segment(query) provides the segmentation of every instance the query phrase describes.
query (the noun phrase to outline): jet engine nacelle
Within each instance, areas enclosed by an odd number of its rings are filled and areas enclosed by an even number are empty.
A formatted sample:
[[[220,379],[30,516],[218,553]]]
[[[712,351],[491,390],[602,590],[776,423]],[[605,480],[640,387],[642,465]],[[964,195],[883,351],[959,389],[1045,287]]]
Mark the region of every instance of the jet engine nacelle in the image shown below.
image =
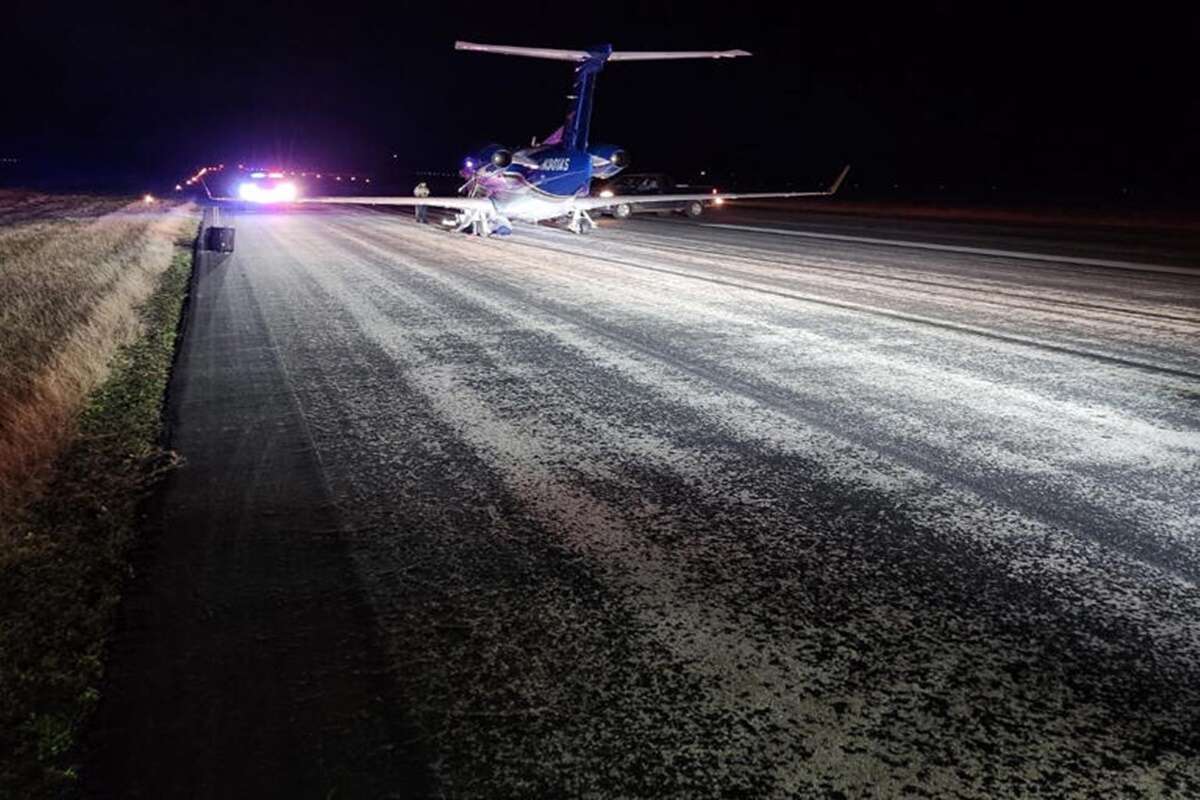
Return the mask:
[[[614,145],[598,145],[589,149],[589,154],[591,158],[592,176],[599,179],[611,178],[628,166],[630,160],[626,150]]]
[[[491,144],[464,159],[462,168],[459,173],[464,177],[469,178],[480,170],[487,168],[503,169],[511,164],[513,159],[512,151],[498,144]]]

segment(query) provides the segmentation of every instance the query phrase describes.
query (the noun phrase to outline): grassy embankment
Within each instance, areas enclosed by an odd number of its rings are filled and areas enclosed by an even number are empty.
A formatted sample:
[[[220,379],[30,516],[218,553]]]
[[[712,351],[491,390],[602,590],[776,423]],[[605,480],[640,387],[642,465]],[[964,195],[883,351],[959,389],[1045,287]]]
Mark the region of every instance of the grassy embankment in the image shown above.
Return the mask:
[[[0,191],[0,797],[60,796],[71,791],[77,738],[98,698],[104,648],[125,575],[139,501],[172,459],[160,449],[161,403],[173,357],[177,326],[191,271],[191,249],[199,214],[192,206],[132,203],[102,198],[41,196]]]

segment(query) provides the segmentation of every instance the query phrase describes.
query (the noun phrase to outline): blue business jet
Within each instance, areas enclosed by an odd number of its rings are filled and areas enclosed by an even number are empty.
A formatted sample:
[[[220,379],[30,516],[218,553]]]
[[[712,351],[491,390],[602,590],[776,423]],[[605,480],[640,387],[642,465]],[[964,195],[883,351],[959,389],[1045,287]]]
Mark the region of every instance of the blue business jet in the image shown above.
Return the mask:
[[[583,50],[570,50],[489,45],[458,41],[454,47],[461,50],[573,62],[577,64],[571,102],[564,125],[540,143],[516,150],[493,144],[464,159],[459,172],[466,181],[458,197],[330,197],[304,198],[299,202],[369,204],[411,206],[424,205],[458,210],[458,215],[451,225],[481,235],[509,235],[513,220],[532,222],[565,219],[570,230],[582,234],[596,226],[588,211],[649,202],[662,203],[695,201],[719,201],[743,198],[786,198],[833,195],[849,170],[848,166],[825,191],[754,193],[590,196],[591,180],[612,178],[630,163],[626,151],[616,145],[591,145],[588,136],[597,76],[608,62],[708,58],[717,59],[750,56],[745,50],[707,51],[614,51],[610,44]]]

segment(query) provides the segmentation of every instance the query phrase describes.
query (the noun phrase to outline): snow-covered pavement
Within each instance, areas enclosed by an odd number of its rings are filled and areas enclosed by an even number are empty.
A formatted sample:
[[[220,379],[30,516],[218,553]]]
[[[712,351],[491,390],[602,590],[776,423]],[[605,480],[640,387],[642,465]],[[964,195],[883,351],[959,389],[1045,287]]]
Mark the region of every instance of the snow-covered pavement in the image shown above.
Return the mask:
[[[447,797],[1196,796],[1200,781],[1200,278],[651,221],[605,226],[589,238],[527,227],[505,242],[456,236],[375,211],[239,215],[237,255],[224,268],[252,298],[307,427],[400,695],[422,734],[415,743]]]

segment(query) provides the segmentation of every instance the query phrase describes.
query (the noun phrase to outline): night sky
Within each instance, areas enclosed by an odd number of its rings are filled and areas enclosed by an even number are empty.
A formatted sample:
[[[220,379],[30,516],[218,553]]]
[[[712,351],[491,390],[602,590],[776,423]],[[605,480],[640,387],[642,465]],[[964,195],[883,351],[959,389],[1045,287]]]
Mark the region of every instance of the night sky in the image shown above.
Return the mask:
[[[1200,122],[1195,86],[1200,42],[1200,12],[1169,11],[1144,4],[1041,7],[946,3],[869,5],[791,3],[774,6],[727,2],[647,3],[391,4],[379,11],[347,4],[163,3],[145,8],[19,2],[5,14],[6,107],[0,138],[0,158],[20,158],[19,167],[0,165],[0,182],[55,180],[99,187],[134,188],[169,185],[201,163],[242,161],[388,175],[417,170],[449,170],[469,148],[493,140],[517,146],[560,125],[570,80],[568,64],[454,52],[454,40],[572,48],[610,40],[618,49],[749,49],[755,57],[738,61],[610,65],[600,77],[592,139],[626,146],[638,170],[660,169],[686,175],[702,169],[746,183],[822,181],[846,161],[855,164],[853,190],[864,196],[936,194],[986,200],[990,194],[1034,202],[1054,198],[1196,207]]]

